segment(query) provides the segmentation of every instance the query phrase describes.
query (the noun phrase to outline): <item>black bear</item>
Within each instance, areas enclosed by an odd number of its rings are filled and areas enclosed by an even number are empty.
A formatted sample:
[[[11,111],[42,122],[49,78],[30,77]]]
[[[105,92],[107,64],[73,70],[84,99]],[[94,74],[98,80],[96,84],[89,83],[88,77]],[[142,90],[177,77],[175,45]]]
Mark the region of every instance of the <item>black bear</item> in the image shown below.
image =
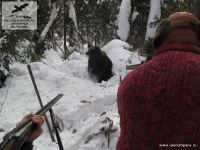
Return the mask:
[[[104,81],[108,81],[108,79],[109,79],[113,76],[112,71],[112,66],[113,66],[112,62],[109,57],[108,57],[104,51],[100,51],[102,50],[98,47],[96,46],[88,46],[89,48],[87,52],[85,54],[89,57],[88,64],[88,71],[90,78],[95,77],[98,82],[101,83],[104,79]]]

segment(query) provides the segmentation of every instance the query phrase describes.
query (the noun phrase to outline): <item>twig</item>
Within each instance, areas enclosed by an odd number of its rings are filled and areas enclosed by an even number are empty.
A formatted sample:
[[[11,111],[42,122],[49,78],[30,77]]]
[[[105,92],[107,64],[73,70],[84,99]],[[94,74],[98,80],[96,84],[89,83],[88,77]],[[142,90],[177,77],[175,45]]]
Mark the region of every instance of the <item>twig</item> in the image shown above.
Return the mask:
[[[38,62],[39,62],[37,55],[34,51],[33,53],[34,53],[35,60]]]
[[[69,56],[64,53],[64,52],[56,41],[55,39],[54,41],[59,48],[68,60],[70,59],[68,58]],[[68,47],[67,49],[69,50]]]
[[[122,80],[122,79],[121,75],[119,79],[120,80],[119,84],[121,84]]]
[[[82,100],[79,102],[86,103],[91,103],[91,101]]]
[[[12,77],[11,78],[11,79],[7,89],[6,95],[2,105],[1,106],[1,107],[0,114],[3,108],[3,106],[6,100],[8,93],[9,88],[11,83]]]
[[[34,79],[32,71],[30,65],[27,65],[30,76],[35,90],[37,96],[41,107],[42,109],[43,106],[40,96],[39,92],[37,88],[37,86]],[[53,142],[55,142],[55,139],[50,127],[49,121],[48,120],[46,114],[44,116],[49,132],[49,133]]]

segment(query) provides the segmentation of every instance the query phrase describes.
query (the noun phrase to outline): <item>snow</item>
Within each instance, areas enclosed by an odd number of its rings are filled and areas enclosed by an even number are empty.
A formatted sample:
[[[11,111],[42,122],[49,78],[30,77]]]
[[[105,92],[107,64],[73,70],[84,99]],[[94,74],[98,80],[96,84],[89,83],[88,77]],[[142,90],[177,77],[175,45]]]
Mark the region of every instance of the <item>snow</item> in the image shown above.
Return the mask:
[[[115,75],[108,81],[104,81],[101,83],[95,83],[91,81],[87,72],[87,67],[88,59],[86,55],[81,55],[75,51],[69,58],[69,60],[65,60],[61,59],[61,53],[50,49],[45,51],[46,58],[40,62],[30,63],[30,64],[43,104],[44,105],[60,93],[65,95],[52,107],[55,114],[61,118],[65,127],[60,133],[61,138],[63,145],[66,150],[103,150],[107,149],[111,150],[115,150],[116,144],[120,133],[119,122],[119,118],[116,100],[117,91],[119,86],[119,75],[123,79],[128,72],[125,68],[128,59],[132,53],[123,47],[130,47],[128,43],[118,40],[113,40],[101,49],[107,53],[107,54],[113,62],[113,71]],[[21,120],[23,116],[31,112],[35,113],[40,107],[30,76],[28,72],[27,65],[18,63],[14,63],[10,67],[11,76],[5,81],[6,87],[0,88],[0,118],[1,122],[0,127],[6,131],[4,132],[0,132],[0,140],[8,132],[15,127],[16,123]],[[39,138],[34,141],[34,146],[33,150],[59,150],[58,145],[51,140],[45,123],[43,133]],[[104,133],[110,124],[109,119],[113,121],[112,131],[110,136],[110,143],[108,149],[108,137],[106,137]],[[132,60],[133,63],[139,63],[140,61],[137,53],[134,53]],[[47,115],[49,122],[51,122],[49,114],[47,111]]]
[[[55,2],[52,6],[52,10],[49,21],[45,28],[44,29],[41,34],[41,37],[45,37],[47,33],[53,22],[57,15],[56,4]]]
[[[117,35],[124,41],[126,41],[128,37],[130,28],[129,19],[130,14],[131,10],[131,0],[123,0],[120,7],[118,22],[118,26]]]
[[[75,25],[76,31],[78,28],[77,27],[77,23],[75,10],[73,4],[70,2],[69,2],[70,4],[69,8],[70,6],[69,12],[69,16],[73,21]]]
[[[148,40],[148,38],[153,38],[155,34],[156,28],[157,27],[150,27],[149,25],[150,23],[155,21],[155,16],[157,16],[158,20],[161,16],[161,0],[158,0],[154,1],[156,0],[151,0],[150,3],[150,10],[147,26],[147,30],[145,38],[145,40]]]
[[[139,12],[133,12],[132,17],[132,21],[134,21],[137,17],[139,14]]]
[[[5,38],[7,37],[3,36],[5,37],[0,38],[0,48],[2,48],[2,43],[6,43],[6,39]]]
[[[88,4],[88,1],[90,0],[84,0],[85,3]]]

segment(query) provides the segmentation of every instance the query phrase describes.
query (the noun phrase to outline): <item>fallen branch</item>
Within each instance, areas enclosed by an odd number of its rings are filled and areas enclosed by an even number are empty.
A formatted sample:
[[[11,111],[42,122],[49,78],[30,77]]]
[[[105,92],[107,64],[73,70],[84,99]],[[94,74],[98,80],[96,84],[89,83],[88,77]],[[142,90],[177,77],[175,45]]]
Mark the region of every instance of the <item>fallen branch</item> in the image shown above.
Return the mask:
[[[103,121],[101,122],[105,124],[106,122],[106,124],[109,123],[108,128],[105,127],[107,126],[103,126],[103,127],[98,130],[100,131],[97,131],[97,132],[90,135],[89,135],[84,144],[89,143],[90,139],[91,140],[96,136],[102,133],[103,134],[104,134],[106,138],[107,136],[108,145],[108,149],[109,147],[111,138],[110,137],[111,133],[113,133],[117,131],[117,128],[113,128],[112,130],[113,124],[113,122],[110,118],[106,117],[107,118]]]

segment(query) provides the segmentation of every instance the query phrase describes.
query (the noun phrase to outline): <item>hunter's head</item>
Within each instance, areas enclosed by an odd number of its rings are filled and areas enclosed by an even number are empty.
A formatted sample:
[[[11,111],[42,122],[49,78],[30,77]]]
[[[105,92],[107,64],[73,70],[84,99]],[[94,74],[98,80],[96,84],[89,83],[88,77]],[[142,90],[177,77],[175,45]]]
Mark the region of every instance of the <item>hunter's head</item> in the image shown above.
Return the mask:
[[[169,16],[169,18],[162,20],[159,24],[156,30],[155,37],[153,41],[153,45],[155,49],[156,49],[163,44],[174,42],[188,43],[196,46],[200,47],[200,22],[196,16],[191,13],[185,12],[177,12]]]

